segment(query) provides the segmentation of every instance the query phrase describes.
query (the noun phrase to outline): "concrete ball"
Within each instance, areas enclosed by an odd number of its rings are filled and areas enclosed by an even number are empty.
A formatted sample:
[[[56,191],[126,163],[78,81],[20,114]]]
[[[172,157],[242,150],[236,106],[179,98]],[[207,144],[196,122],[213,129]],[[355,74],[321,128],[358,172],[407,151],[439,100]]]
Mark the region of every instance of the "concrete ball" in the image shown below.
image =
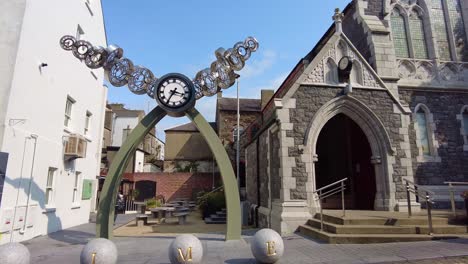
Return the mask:
[[[169,259],[172,264],[184,264],[189,263],[194,264],[201,263],[203,258],[203,247],[201,242],[198,238],[193,235],[189,234],[183,234],[185,235],[180,235],[176,237],[174,241],[170,244],[169,249]]]
[[[30,262],[30,253],[27,247],[22,244],[18,243],[8,243],[1,246],[0,247],[0,263],[5,264],[29,264]]]
[[[81,252],[80,259],[80,264],[113,264],[117,263],[118,255],[117,249],[114,243],[107,239],[102,238],[98,238],[92,240],[87,243]]]
[[[260,229],[254,236],[251,242],[251,249],[252,253],[257,261],[261,263],[276,263],[282,256],[284,252],[284,244],[281,236],[275,231],[271,229]]]

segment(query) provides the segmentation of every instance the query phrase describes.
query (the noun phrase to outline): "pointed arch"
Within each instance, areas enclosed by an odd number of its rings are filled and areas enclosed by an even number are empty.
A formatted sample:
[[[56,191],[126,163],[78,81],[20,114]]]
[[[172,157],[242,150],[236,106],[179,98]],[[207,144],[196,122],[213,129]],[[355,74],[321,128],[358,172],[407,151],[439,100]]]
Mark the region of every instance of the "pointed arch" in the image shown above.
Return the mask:
[[[325,75],[325,79],[326,83],[337,84],[338,82],[338,76],[337,65],[333,59],[329,57],[325,64],[325,68],[324,71]]]
[[[460,120],[460,133],[463,139],[464,144],[463,145],[463,149],[464,151],[468,151],[468,105],[464,105],[461,109],[460,113],[461,114],[457,115],[457,119]]]
[[[351,83],[354,85],[363,85],[363,72],[361,64],[356,60],[354,60],[353,63],[353,65],[351,73]]]
[[[310,123],[303,143],[308,157],[307,160],[312,162],[306,162],[308,174],[308,181],[312,186],[312,191],[315,190],[315,166],[314,162],[319,158],[316,153],[318,138],[322,129],[328,121],[338,114],[344,114],[355,122],[362,130],[366,136],[371,148],[372,156],[372,162],[375,168],[376,182],[376,188],[375,209],[386,210],[393,209],[396,204],[395,197],[395,184],[392,180],[393,167],[395,150],[392,145],[390,138],[383,124],[374,112],[363,103],[357,99],[349,95],[346,95],[336,98],[323,105],[315,114]],[[308,195],[308,202],[312,205],[318,206],[314,201],[311,191]]]
[[[341,58],[348,55],[348,47],[344,40],[340,39],[337,44],[336,51],[336,61],[339,62]]]
[[[416,106],[412,115],[414,127],[416,134],[416,144],[418,148],[417,162],[424,162],[428,161],[432,162],[436,161],[440,161],[440,157],[438,155],[438,144],[435,138],[435,131],[436,127],[433,119],[433,115],[425,104],[420,103],[416,105]]]
[[[391,22],[392,34],[395,52],[396,56],[400,58],[409,58],[410,56],[408,39],[408,35],[406,22],[405,18],[403,14],[405,14],[404,9],[398,5],[395,5],[392,11],[391,16]]]
[[[419,6],[414,6],[410,13],[409,18],[409,23],[410,33],[413,51],[414,53],[414,57],[418,59],[427,59],[428,57],[427,41],[426,36],[424,25],[423,16],[423,11]]]

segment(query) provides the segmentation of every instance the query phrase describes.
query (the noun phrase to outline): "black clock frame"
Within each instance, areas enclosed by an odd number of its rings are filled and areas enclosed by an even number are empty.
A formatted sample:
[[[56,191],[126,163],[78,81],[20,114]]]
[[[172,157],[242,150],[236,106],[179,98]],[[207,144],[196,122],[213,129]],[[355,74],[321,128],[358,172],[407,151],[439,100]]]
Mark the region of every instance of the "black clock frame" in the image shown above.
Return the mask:
[[[191,79],[186,76],[182,74],[178,73],[170,73],[161,77],[154,85],[154,97],[157,102],[159,106],[165,110],[169,116],[176,117],[180,117],[185,116],[185,112],[195,106],[195,100],[196,102],[195,93],[195,87]],[[185,103],[181,105],[174,106],[170,106],[163,102],[160,96],[159,89],[162,84],[169,79],[179,79],[188,85],[189,93],[189,97]]]

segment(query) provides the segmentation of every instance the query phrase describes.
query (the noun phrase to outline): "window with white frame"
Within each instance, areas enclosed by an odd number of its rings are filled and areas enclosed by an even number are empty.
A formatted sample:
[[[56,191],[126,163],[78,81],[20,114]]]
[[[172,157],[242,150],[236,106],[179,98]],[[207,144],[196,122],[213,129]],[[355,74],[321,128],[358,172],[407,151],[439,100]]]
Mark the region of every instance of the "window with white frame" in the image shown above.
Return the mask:
[[[90,131],[90,126],[92,114],[91,112],[87,111],[86,113],[85,122],[84,135],[89,135]]]
[[[468,105],[464,105],[466,106],[463,106],[460,113],[457,117],[461,122],[460,132],[463,138],[464,146],[463,144],[463,149],[464,151],[468,151]]]
[[[65,116],[64,123],[65,127],[70,127],[71,123],[70,125],[72,116],[72,107],[75,102],[75,100],[69,96],[67,96],[65,111]]]
[[[435,128],[435,124],[433,120],[433,116],[430,112],[428,107],[423,104],[418,104],[415,108],[413,115],[414,124],[414,128],[416,132],[416,141],[418,148],[418,154],[417,159],[419,162],[430,161],[435,162],[439,162],[440,158],[437,151],[438,145],[434,135]]]
[[[79,187],[81,183],[81,172],[76,172],[75,175],[74,183],[73,188],[73,194],[72,203],[74,204],[78,204],[79,202],[80,197],[79,192]]]
[[[56,173],[57,169],[52,167],[49,167],[48,172],[46,185],[45,192],[45,204],[50,206],[54,204],[54,186]]]
[[[233,142],[236,142],[238,138],[238,133],[240,137],[241,134],[242,136],[242,134],[244,130],[245,129],[241,126],[239,126],[239,134],[236,126],[233,130]]]

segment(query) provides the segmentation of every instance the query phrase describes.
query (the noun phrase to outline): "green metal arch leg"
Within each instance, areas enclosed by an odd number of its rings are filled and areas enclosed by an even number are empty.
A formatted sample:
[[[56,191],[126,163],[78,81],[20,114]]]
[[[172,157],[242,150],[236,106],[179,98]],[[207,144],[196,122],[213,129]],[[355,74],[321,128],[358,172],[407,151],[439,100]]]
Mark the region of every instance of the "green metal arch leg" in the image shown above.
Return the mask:
[[[230,160],[218,136],[213,129],[200,113],[194,108],[192,108],[186,112],[186,116],[190,118],[195,124],[202,135],[208,144],[217,162],[222,178],[224,188],[227,211],[227,221],[226,240],[239,240],[241,237],[241,218],[240,199],[237,182],[235,176]]]
[[[114,210],[118,189],[124,172],[131,158],[139,145],[145,136],[166,114],[166,113],[161,107],[156,107],[147,115],[142,120],[133,130],[116,155],[111,165],[102,190],[99,205],[97,217],[96,233],[97,237],[101,237],[111,239],[113,235],[114,214]],[[194,108],[187,111],[186,115],[194,122],[205,139],[217,161],[221,174],[224,186],[227,209],[227,221],[226,240],[238,240],[241,236],[241,222],[240,199],[234,172],[228,156],[221,142],[213,129],[198,111]]]
[[[139,123],[132,131],[117,153],[110,167],[102,189],[97,216],[96,227],[96,233],[97,237],[101,237],[111,239],[113,235],[114,214],[114,210],[117,194],[123,174],[131,158],[134,154],[138,146],[145,136],[167,113],[160,107],[156,107],[147,115]]]

